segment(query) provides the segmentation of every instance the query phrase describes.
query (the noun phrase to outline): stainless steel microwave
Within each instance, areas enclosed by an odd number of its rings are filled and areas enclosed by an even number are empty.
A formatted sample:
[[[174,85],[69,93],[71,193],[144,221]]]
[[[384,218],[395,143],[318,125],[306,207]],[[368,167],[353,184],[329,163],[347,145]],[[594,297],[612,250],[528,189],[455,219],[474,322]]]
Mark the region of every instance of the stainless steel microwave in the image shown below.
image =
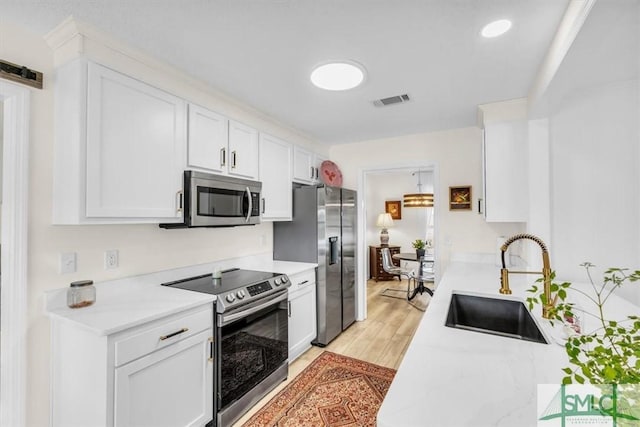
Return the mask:
[[[210,174],[193,171],[185,171],[183,187],[183,223],[175,223],[159,224],[163,228],[206,227],[225,227],[247,225],[254,225],[260,223],[261,182],[254,181],[232,177]]]

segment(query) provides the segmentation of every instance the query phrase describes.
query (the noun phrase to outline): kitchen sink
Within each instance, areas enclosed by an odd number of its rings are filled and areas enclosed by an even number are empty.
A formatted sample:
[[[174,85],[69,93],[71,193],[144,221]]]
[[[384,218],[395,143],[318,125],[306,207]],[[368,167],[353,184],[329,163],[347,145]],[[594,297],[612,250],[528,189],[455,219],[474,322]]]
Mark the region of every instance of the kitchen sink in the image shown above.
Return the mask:
[[[528,309],[522,301],[456,293],[453,293],[450,304],[445,326],[529,341],[546,344],[548,343]]]

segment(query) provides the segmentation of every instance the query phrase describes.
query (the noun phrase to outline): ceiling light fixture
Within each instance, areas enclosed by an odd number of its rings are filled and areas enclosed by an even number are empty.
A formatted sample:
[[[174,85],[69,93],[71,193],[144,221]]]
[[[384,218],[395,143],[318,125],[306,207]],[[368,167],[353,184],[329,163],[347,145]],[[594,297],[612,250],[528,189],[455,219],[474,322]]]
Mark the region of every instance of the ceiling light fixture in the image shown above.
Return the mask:
[[[434,197],[433,193],[422,193],[422,186],[420,174],[422,173],[426,173],[429,171],[423,171],[419,170],[411,174],[413,175],[418,175],[418,193],[404,194],[403,199],[403,207],[434,207]]]
[[[510,29],[512,25],[511,21],[504,19],[500,19],[502,20],[497,20],[486,25],[481,31],[481,35],[486,38],[493,38],[501,35],[505,33]]]
[[[317,67],[312,71],[310,78],[312,83],[319,88],[332,91],[341,91],[351,89],[360,85],[364,80],[365,75],[364,68],[360,65],[356,63],[348,61],[340,61],[323,64]]]

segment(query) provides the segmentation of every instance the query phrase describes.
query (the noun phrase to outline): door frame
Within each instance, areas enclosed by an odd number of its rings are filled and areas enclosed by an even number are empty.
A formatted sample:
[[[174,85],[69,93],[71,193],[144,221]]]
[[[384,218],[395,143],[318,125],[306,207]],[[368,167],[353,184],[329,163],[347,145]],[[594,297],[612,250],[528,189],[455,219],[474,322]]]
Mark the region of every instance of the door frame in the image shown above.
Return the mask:
[[[0,278],[1,311],[0,318],[2,332],[0,342],[0,425],[15,426],[26,426],[27,307],[27,285],[28,177],[30,96],[30,90],[22,86],[5,81],[0,80],[0,98],[3,102],[4,109],[3,132],[2,208],[1,213],[2,223],[0,259],[2,270]]]
[[[357,256],[357,265],[358,277],[356,289],[356,320],[360,321],[367,319],[367,290],[368,268],[367,270],[368,248],[366,239],[367,233],[367,219],[365,202],[368,189],[367,184],[367,176],[371,173],[413,171],[417,169],[424,171],[430,171],[433,173],[434,185],[434,196],[435,200],[441,200],[439,188],[439,166],[437,162],[426,160],[425,161],[404,163],[391,165],[382,165],[365,168],[359,170],[358,179],[358,230],[357,243],[358,253],[363,255]],[[438,217],[436,208],[433,212],[434,230],[434,246],[437,242],[436,235]]]

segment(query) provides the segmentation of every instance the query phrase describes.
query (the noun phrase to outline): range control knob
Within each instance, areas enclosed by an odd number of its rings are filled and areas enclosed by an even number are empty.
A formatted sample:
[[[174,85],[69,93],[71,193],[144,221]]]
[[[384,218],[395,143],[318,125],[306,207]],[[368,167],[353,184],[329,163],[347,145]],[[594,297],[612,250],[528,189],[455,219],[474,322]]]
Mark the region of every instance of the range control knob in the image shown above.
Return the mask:
[[[278,278],[275,278],[274,283],[276,286],[280,286],[282,282],[281,281],[280,277],[276,277]]]
[[[230,303],[234,302],[235,300],[235,296],[233,294],[229,294],[226,296],[226,300]]]
[[[245,290],[239,290],[236,294],[237,298],[239,299],[243,299],[246,295],[244,291]]]
[[[282,283],[285,284],[287,283],[289,279],[288,278],[286,275],[283,275],[282,278]]]

